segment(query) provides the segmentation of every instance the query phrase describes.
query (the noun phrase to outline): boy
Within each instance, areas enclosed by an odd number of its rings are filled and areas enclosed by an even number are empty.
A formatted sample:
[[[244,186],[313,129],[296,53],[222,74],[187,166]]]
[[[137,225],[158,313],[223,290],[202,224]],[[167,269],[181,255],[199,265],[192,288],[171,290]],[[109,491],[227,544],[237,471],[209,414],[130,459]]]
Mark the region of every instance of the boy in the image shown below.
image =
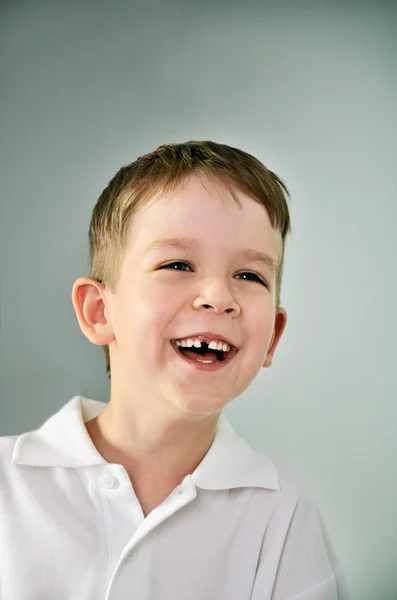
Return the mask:
[[[73,286],[72,299],[81,331],[94,344],[104,346],[110,380],[110,403],[106,404],[76,396],[37,431],[1,439],[0,552],[0,597],[5,600],[128,600],[334,600],[348,599],[341,570],[314,506],[301,492],[292,478],[265,456],[254,452],[234,432],[222,414],[222,408],[245,390],[262,367],[269,368],[287,321],[286,311],[279,304],[285,241],[290,227],[286,188],[280,179],[252,156],[240,150],[211,142],[164,145],[120,170],[105,189],[94,208],[90,227],[91,277],[79,277]]]

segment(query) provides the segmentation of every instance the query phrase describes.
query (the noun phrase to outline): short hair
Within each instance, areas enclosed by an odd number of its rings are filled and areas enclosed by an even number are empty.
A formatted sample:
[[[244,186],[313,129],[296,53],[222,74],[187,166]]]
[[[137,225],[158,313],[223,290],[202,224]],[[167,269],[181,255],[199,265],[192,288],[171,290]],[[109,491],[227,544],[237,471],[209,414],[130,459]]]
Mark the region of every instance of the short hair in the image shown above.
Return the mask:
[[[173,191],[190,176],[196,175],[221,184],[231,195],[236,202],[241,205],[236,195],[238,189],[266,208],[272,228],[280,232],[282,240],[282,251],[276,274],[276,295],[277,309],[280,304],[280,292],[284,261],[285,240],[291,229],[289,209],[287,199],[290,195],[286,185],[276,174],[265,167],[257,158],[246,152],[230,146],[210,141],[189,141],[184,143],[163,144],[155,150],[140,157],[118,171],[100,195],[93,210],[89,231],[91,276],[113,292],[116,288],[122,262],[128,241],[128,237],[133,216],[152,198],[160,193],[165,194]],[[110,377],[110,364],[109,347],[105,344],[106,369]]]

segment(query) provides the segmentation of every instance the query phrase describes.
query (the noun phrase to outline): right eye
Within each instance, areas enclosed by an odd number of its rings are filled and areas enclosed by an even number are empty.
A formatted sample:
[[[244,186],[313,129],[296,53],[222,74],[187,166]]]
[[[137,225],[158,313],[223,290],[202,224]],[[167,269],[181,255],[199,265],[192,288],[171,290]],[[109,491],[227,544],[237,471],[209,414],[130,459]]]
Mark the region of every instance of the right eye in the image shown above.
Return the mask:
[[[191,269],[190,265],[187,262],[183,261],[175,261],[168,263],[159,267],[159,269],[164,269],[183,270],[187,270],[183,267],[187,267],[190,271]]]

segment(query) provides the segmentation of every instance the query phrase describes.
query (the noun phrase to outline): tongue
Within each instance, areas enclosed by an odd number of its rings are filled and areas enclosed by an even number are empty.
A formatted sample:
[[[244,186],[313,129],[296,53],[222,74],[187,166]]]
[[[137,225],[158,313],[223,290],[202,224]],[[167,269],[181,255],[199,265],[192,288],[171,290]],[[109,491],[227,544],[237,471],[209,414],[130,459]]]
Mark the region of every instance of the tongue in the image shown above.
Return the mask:
[[[218,359],[217,355],[215,352],[209,351],[202,354],[198,354],[198,353],[193,351],[186,348],[181,348],[181,352],[187,357],[193,360],[200,362],[208,362],[206,361],[216,362]]]

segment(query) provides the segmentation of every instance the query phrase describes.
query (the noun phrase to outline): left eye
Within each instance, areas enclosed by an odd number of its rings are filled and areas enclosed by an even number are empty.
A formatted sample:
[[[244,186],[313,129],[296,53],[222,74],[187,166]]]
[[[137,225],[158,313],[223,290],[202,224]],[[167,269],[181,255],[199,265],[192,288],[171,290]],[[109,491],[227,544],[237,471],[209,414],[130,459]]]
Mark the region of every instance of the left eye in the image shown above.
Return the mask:
[[[237,277],[240,277],[249,281],[254,281],[258,282],[266,287],[266,284],[263,279],[256,274],[257,273],[249,272],[242,272],[237,275]]]

